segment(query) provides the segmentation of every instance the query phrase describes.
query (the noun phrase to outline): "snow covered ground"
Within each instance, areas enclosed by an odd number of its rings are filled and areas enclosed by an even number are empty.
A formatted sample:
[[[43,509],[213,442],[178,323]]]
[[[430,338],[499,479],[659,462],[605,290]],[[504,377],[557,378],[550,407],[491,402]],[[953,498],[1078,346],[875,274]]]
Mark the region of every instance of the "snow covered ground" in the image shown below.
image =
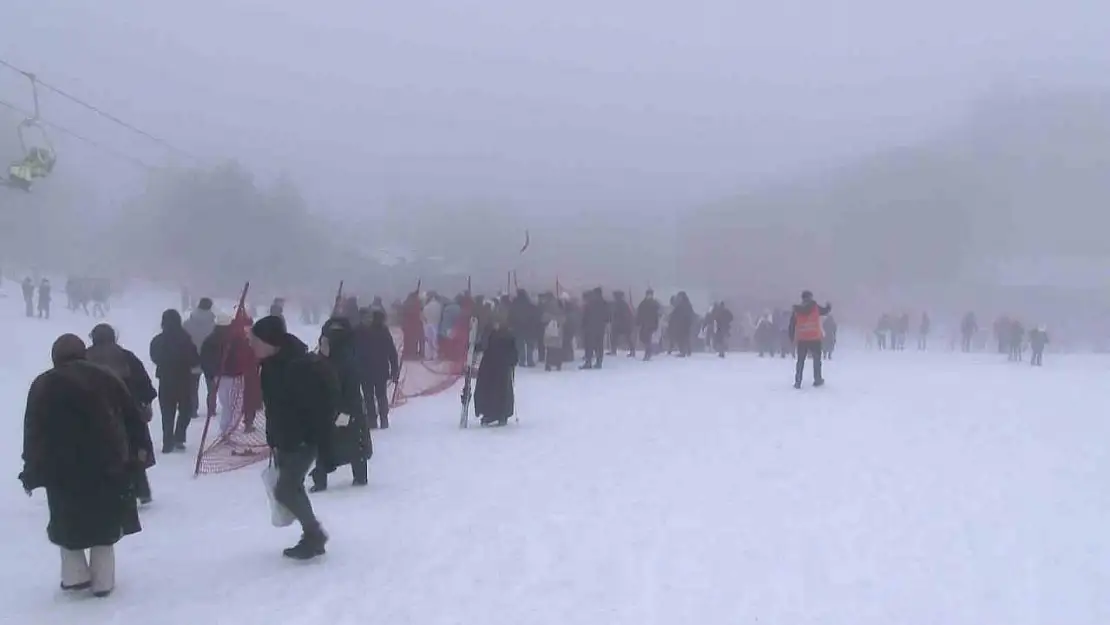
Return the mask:
[[[457,429],[458,393],[414,400],[393,414],[394,429],[376,435],[369,490],[349,489],[342,469],[332,491],[313,498],[332,539],[325,559],[303,565],[284,560],[279,551],[297,540],[296,530],[271,528],[258,468],[193,480],[190,455],[161,458],[151,474],[156,502],[142,513],[145,531],[119,544],[117,593],[105,600],[61,595],[57,588],[58,552],[45,540],[46,504],[41,490],[28,500],[18,486],[22,412],[28,383],[49,363],[49,345],[61,330],[87,335],[92,323],[63,311],[50,323],[23,319],[17,295],[1,301],[3,393],[10,409],[0,447],[9,480],[0,493],[0,624],[287,625],[556,625],[585,624],[1102,625],[1110,622],[1110,424],[1106,386],[1110,359],[1048,355],[1044,370],[1009,364],[992,355],[842,352],[827,368],[827,388],[792,390],[790,362],[739,355],[641,363],[618,358],[603,372],[517,373],[519,425],[497,430]],[[123,343],[144,357],[162,310],[176,298],[149,295],[112,312]]]

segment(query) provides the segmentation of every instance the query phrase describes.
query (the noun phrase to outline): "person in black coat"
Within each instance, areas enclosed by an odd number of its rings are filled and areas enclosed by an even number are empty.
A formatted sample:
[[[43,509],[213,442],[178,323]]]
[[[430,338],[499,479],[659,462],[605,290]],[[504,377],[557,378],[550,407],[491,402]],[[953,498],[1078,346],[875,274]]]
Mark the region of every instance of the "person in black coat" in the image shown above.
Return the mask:
[[[583,339],[585,351],[585,361],[580,369],[601,369],[605,352],[604,347],[605,332],[610,320],[610,313],[609,304],[604,298],[602,289],[598,287],[587,293],[583,309],[582,322]]]
[[[526,290],[519,289],[509,308],[508,319],[508,325],[516,339],[516,344],[519,352],[518,357],[521,366],[530,367],[535,366],[535,347],[542,334],[542,314],[539,308],[531,299]]]
[[[480,419],[483,426],[496,425],[503,426],[514,413],[515,406],[514,385],[514,369],[518,362],[518,351],[515,337],[509,329],[503,326],[499,320],[495,320],[491,331],[487,338],[475,382],[474,399],[474,412]]]
[[[655,299],[653,290],[649,289],[637,309],[636,316],[636,325],[638,326],[640,343],[644,346],[644,361],[650,360],[653,354],[654,335],[658,331],[661,313],[660,303]],[[635,345],[633,344],[631,355],[635,356]]]
[[[163,312],[161,323],[162,332],[153,338],[150,344],[150,359],[156,366],[155,374],[159,382],[158,397],[162,423],[162,454],[185,449],[187,427],[197,413],[195,388],[193,384],[194,371],[199,374],[200,360],[197,348],[192,339],[183,327],[180,313],[172,308]]]
[[[87,349],[86,356],[87,360],[108,369],[123,381],[143,418],[143,427],[146,431],[146,438],[150,439],[149,424],[152,419],[152,410],[151,406],[157,395],[150,377],[141,361],[134,353],[119,346],[114,328],[106,323],[102,323],[95,326],[90,334],[91,346]],[[152,500],[151,488],[145,466],[137,466],[134,476],[134,490],[140,504],[149,504]]]
[[[389,428],[388,418],[390,398],[387,390],[389,380],[398,383],[400,373],[397,350],[392,334],[386,324],[386,315],[384,310],[374,309],[363,312],[361,322],[355,330],[355,354],[358,364],[362,392],[369,429]]]
[[[372,444],[364,410],[364,403],[360,388],[360,377],[355,352],[354,329],[346,317],[332,317],[323,325],[318,352],[327,359],[338,378],[339,392],[338,418],[331,423],[330,434],[331,442],[329,455],[319,455],[312,473],[313,485],[311,492],[321,492],[328,488],[328,474],[345,465],[351,465],[354,486],[364,486],[368,483],[367,461],[372,455]]]
[[[286,331],[284,320],[276,316],[267,316],[256,322],[251,331],[251,346],[260,361],[260,380],[266,416],[266,438],[279,474],[274,491],[274,499],[283,505],[301,523],[303,534],[297,545],[282,551],[287,558],[306,560],[324,554],[328,538],[315,514],[304,485],[309,470],[318,457],[330,458],[331,431],[338,413],[338,381],[332,368],[318,356],[308,353],[305,344]]]
[[[609,355],[616,355],[618,345],[623,343],[629,346],[629,357],[634,356],[635,347],[632,335],[633,327],[633,313],[625,294],[623,291],[613,291],[614,298],[611,307],[611,326]]]
[[[692,353],[692,343],[695,319],[697,316],[687,295],[684,291],[680,291],[675,298],[675,306],[671,313],[669,321],[669,331],[679,352],[679,357],[689,357]]]
[[[52,349],[53,368],[36,377],[29,390],[24,423],[23,470],[18,477],[29,496],[36,488],[45,488],[50,517],[46,535],[62,552],[61,589],[68,591],[91,589],[97,597],[105,597],[114,590],[115,572],[114,544],[124,536],[141,531],[131,479],[136,467],[150,467],[153,457],[149,434],[136,405],[123,382],[107,369],[87,361],[84,341],[69,333],[58,338]]]
[[[707,329],[712,331],[712,343],[716,348],[720,358],[724,358],[728,349],[728,339],[731,333],[731,326],[734,320],[732,312],[727,307],[724,301],[716,303],[707,317],[707,323],[712,325]]]

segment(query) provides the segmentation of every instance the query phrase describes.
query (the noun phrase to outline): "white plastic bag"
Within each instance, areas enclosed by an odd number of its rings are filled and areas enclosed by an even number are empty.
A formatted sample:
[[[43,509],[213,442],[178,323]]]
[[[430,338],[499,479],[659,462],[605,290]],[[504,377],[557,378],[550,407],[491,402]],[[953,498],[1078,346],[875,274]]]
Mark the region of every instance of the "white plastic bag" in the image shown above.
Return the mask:
[[[295,520],[294,515],[282,504],[275,499],[274,492],[278,481],[279,473],[279,469],[271,464],[266,467],[262,473],[262,478],[268,498],[271,512],[271,522],[276,527],[286,527],[292,524]]]

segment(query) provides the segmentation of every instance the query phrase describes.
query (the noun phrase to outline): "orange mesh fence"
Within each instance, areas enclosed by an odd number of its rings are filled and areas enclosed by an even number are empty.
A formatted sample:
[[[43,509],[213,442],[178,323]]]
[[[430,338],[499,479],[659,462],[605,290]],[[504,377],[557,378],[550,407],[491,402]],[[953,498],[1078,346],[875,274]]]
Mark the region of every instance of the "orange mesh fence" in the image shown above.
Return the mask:
[[[206,441],[202,441],[198,465],[198,474],[212,474],[232,471],[268,459],[270,454],[265,435],[266,421],[263,409],[252,415],[244,410],[245,399],[251,400],[251,393],[246,392],[248,384],[258,384],[257,375],[252,378],[221,378],[218,397],[210,393],[208,399],[208,416]],[[438,359],[433,361],[414,359],[401,360],[399,381],[391,390],[391,407],[402,406],[411,399],[441,393],[453,387],[462,376],[466,352],[468,316],[461,320],[450,336],[439,340]],[[393,327],[392,331],[399,353],[404,341],[402,330]],[[220,416],[228,408],[231,415],[225,428]]]

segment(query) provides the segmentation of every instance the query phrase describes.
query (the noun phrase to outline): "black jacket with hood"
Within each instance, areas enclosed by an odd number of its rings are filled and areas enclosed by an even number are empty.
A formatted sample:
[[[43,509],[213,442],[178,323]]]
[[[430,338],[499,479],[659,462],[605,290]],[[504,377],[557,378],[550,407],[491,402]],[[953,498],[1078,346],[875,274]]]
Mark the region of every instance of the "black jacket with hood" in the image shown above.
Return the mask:
[[[155,376],[160,380],[189,380],[193,374],[193,370],[199,368],[200,362],[198,350],[192,339],[183,327],[180,312],[170,309],[163,313],[161,323],[162,332],[153,338],[150,345],[150,359],[156,366]]]

